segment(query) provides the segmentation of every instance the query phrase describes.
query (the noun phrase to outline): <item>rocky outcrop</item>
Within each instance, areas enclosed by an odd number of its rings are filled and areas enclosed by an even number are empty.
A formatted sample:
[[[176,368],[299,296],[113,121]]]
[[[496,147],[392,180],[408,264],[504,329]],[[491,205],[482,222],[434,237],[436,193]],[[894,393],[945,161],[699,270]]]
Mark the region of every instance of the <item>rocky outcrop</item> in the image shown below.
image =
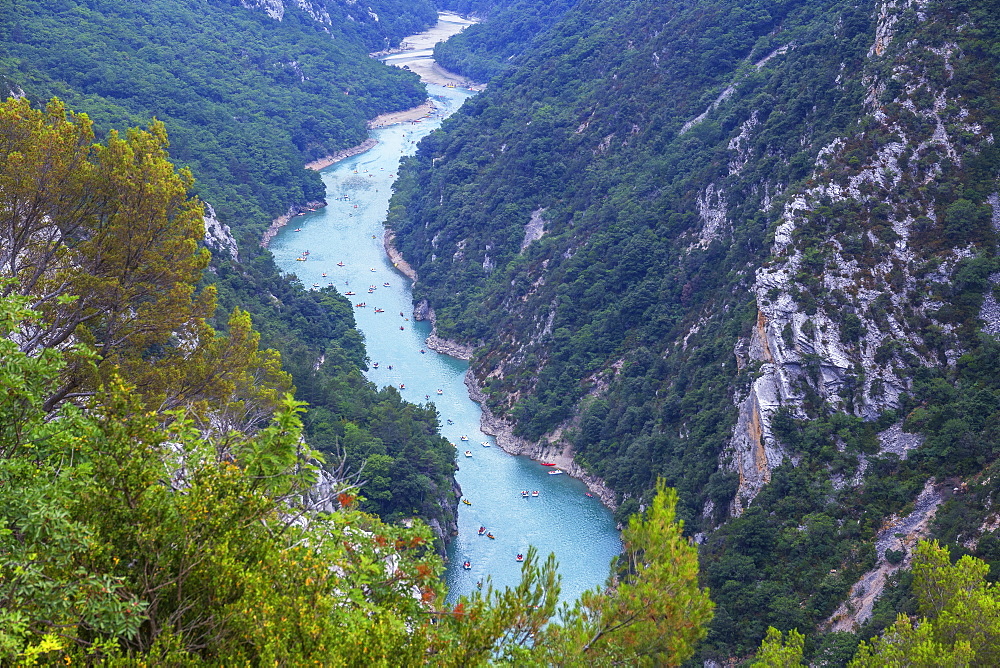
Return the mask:
[[[545,208],[539,208],[532,211],[528,222],[525,226],[525,231],[524,238],[520,246],[520,252],[526,250],[530,244],[542,238],[545,232],[545,224],[543,216],[545,212]]]
[[[808,187],[788,201],[775,228],[770,259],[756,271],[753,289],[758,310],[757,324],[749,338],[737,345],[738,364],[758,369],[748,393],[734,397],[741,414],[722,463],[740,474],[740,488],[732,509],[738,515],[770,477],[770,471],[788,455],[775,440],[771,424],[774,413],[783,409],[800,418],[809,417],[806,399],[869,419],[898,406],[901,396],[909,390],[908,365],[953,364],[962,353],[952,324],[937,315],[958,265],[975,252],[971,245],[962,243],[929,251],[914,241],[921,227],[937,223],[937,202],[921,186],[940,177],[945,159],[955,165],[993,140],[947,86],[956,65],[949,43],[929,46],[915,40],[891,47],[900,14],[915,8],[920,15],[923,2],[890,0],[878,6],[876,37],[868,58],[893,58],[891,81],[881,81],[877,65],[863,78],[868,90],[864,105],[877,122],[862,135],[836,139],[819,152]],[[731,169],[741,170],[746,161],[739,150],[756,125],[748,120],[729,144]],[[989,331],[1000,331],[1000,310],[992,293],[987,295],[981,313]],[[699,203],[705,223],[719,218],[707,191]],[[856,223],[838,232],[838,216],[849,216]],[[884,98],[890,82],[899,95],[888,104]],[[940,67],[947,77],[934,76]]]
[[[897,571],[911,567],[913,549],[919,540],[926,538],[929,534],[930,524],[947,493],[946,486],[936,486],[932,478],[926,484],[914,503],[914,510],[904,517],[890,516],[877,534],[875,543],[877,559],[876,567],[865,574],[852,586],[848,600],[841,604],[822,626],[825,631],[855,631],[871,617],[874,605],[883,592],[889,577]],[[886,552],[890,550],[904,553],[902,559],[894,564],[887,560]]]
[[[483,432],[494,437],[499,447],[509,454],[527,456],[535,460],[554,463],[567,474],[584,482],[590,491],[610,509],[615,510],[618,506],[616,494],[605,483],[602,479],[586,471],[573,460],[572,445],[555,434],[552,440],[544,440],[537,442],[532,442],[514,435],[514,423],[495,415],[489,408],[486,395],[477,384],[471,368],[464,378],[471,399],[480,405],[482,412],[480,427]]]
[[[422,300],[415,304],[413,311],[413,320],[418,321],[431,321],[432,329],[431,333],[425,341],[425,345],[430,349],[441,354],[446,354],[457,359],[470,360],[475,350],[474,346],[460,343],[439,337],[436,332],[436,317],[434,311],[426,300]]]
[[[213,207],[205,202],[205,214],[204,219],[205,229],[204,242],[206,246],[214,252],[227,255],[235,262],[239,262],[237,243],[231,232],[230,227],[220,222]]]
[[[294,6],[304,11],[314,20],[322,24],[331,25],[331,19],[323,4],[309,0],[240,0],[240,4],[245,8],[264,11],[269,17],[282,22],[287,6]]]
[[[383,243],[385,251],[388,256],[397,270],[412,281],[416,282],[417,278],[416,271],[409,265],[395,246],[394,241],[396,236],[390,229],[385,232]]]

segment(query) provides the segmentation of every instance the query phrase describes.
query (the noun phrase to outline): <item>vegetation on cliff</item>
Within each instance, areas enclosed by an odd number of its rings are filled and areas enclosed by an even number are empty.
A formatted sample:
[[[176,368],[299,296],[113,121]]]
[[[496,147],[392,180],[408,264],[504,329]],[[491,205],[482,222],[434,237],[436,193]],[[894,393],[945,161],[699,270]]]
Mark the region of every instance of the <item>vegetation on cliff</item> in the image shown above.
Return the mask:
[[[932,530],[956,550],[995,560],[992,475],[998,445],[992,430],[1000,396],[985,372],[997,352],[994,283],[998,178],[996,20],[980,3],[711,2],[615,3],[583,0],[430,139],[403,171],[389,219],[399,247],[421,277],[414,294],[436,309],[438,335],[479,346],[471,364],[494,409],[524,438],[572,445],[577,460],[620,492],[622,518],[637,509],[661,475],[680,492],[679,511],[693,535],[703,532],[702,569],[718,609],[700,657],[721,661],[753,653],[769,627],[804,632],[806,658],[843,666],[863,639],[890,625],[913,598],[902,575],[857,634],[817,634],[864,572],[907,562],[911,555],[875,547],[876,533],[895,516],[904,518],[928,483],[944,501]]]
[[[308,160],[361,142],[367,135],[365,120],[385,111],[411,107],[425,100],[425,90],[412,74],[383,65],[366,56],[437,20],[432,3],[379,0],[366,9],[341,3],[322,3],[325,15],[289,6],[279,22],[262,11],[224,2],[60,3],[0,1],[0,68],[4,89],[17,90],[36,102],[57,93],[88,117],[57,132],[38,119],[35,139],[47,144],[28,151],[26,134],[4,147],[39,169],[34,186],[44,188],[45,163],[60,149],[48,135],[66,131],[81,155],[91,150],[92,137],[158,118],[151,141],[163,160],[169,132],[171,159],[188,167],[174,190],[191,190],[208,201],[240,241],[239,262],[221,252],[210,261],[203,251],[179,261],[176,249],[140,246],[149,239],[136,237],[116,251],[137,277],[113,298],[91,296],[76,303],[77,314],[63,319],[46,341],[73,332],[78,319],[91,320],[98,309],[127,309],[152,279],[161,282],[182,273],[201,301],[181,308],[182,294],[148,302],[132,329],[149,328],[168,340],[185,314],[194,311],[203,323],[236,338],[250,336],[251,321],[265,348],[281,354],[268,360],[267,374],[280,374],[284,390],[295,386],[298,397],[311,405],[304,416],[306,441],[316,449],[346,458],[348,467],[363,480],[361,508],[388,520],[422,516],[446,539],[454,525],[454,451],[437,433],[438,417],[433,411],[404,403],[394,390],[379,391],[361,376],[367,357],[348,302],[334,294],[309,293],[295,280],[280,275],[268,253],[257,248],[261,230],[292,204],[324,198],[319,174],[303,167]],[[72,293],[82,280],[94,288],[102,273],[117,271],[110,248],[128,236],[123,227],[145,203],[138,192],[128,200],[133,210],[117,213],[117,228],[106,230],[87,265],[98,273],[62,287]],[[106,350],[100,369],[127,363],[151,378],[129,377],[139,388],[168,381],[157,377],[146,347],[127,360]],[[202,235],[201,205],[177,202],[186,207],[181,249]],[[52,212],[40,201],[31,220],[20,221],[10,233],[23,244]],[[212,389],[211,370],[193,358],[186,361],[192,392]],[[235,420],[262,420],[269,412],[244,407]],[[189,398],[178,384],[166,400],[176,404]],[[40,275],[48,289],[57,278]],[[71,213],[85,219],[89,209]]]
[[[477,82],[487,82],[511,66],[513,60],[530,46],[534,38],[549,28],[571,7],[575,4],[576,0],[519,0],[495,3],[457,2],[452,0],[445,3],[448,7],[467,15],[472,14],[488,20],[470,26],[447,41],[436,44],[434,48],[434,59],[447,70],[459,73]]]
[[[0,211],[4,218],[0,310],[0,485],[0,662],[15,664],[85,661],[108,663],[293,663],[408,665],[476,665],[503,658],[525,666],[572,655],[580,660],[677,663],[690,656],[713,607],[697,581],[697,554],[674,519],[676,496],[662,486],[646,517],[634,518],[625,534],[627,557],[614,587],[592,592],[551,625],[560,587],[553,558],[540,566],[529,552],[519,588],[479,592],[453,606],[443,604],[442,564],[426,526],[392,527],[357,506],[388,503],[376,470],[369,481],[370,500],[358,500],[354,483],[303,441],[302,403],[293,399],[276,353],[262,349],[245,313],[235,310],[224,335],[207,323],[215,307],[215,286],[197,287],[208,254],[196,244],[202,233],[200,203],[189,196],[190,174],[167,161],[162,124],[94,144],[88,117],[69,113],[57,100],[40,112],[23,99],[0,103]],[[375,393],[350,366],[319,380],[340,404],[341,414],[315,416],[315,435],[339,441],[348,458],[375,460],[399,440],[407,444],[400,465],[432,467],[433,450],[413,452],[435,436],[427,410],[403,404],[394,392]],[[418,492],[403,490],[409,504],[420,500]],[[350,352],[330,346],[347,363]]]
[[[260,9],[243,8],[239,3],[154,0],[143,3],[5,0],[0,5],[0,74],[10,78],[37,104],[57,95],[76,110],[89,114],[102,135],[111,129],[146,124],[153,116],[164,122],[172,140],[171,158],[190,169],[198,176],[197,193],[213,205],[222,219],[234,227],[240,240],[249,248],[272,219],[286,212],[290,204],[322,199],[324,191],[318,175],[302,166],[311,160],[360,143],[367,137],[366,121],[381,113],[414,107],[424,101],[426,93],[414,74],[382,65],[366,55],[432,24],[437,17],[431,1],[407,3],[408,12],[398,11],[400,2],[379,0],[367,4],[382,17],[374,22],[366,10],[329,2],[329,22],[321,22],[294,5],[287,8],[279,22]]]

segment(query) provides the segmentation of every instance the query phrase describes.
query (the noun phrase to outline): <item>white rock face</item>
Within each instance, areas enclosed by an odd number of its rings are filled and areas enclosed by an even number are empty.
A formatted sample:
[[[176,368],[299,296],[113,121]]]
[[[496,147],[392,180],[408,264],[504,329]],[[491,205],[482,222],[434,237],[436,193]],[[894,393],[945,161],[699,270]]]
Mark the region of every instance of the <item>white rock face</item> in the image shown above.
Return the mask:
[[[543,217],[545,210],[543,207],[532,211],[528,222],[525,226],[525,234],[519,250],[522,252],[533,242],[541,239],[545,232],[545,225]]]
[[[727,204],[724,191],[713,184],[709,184],[697,200],[697,206],[702,225],[699,235],[699,239],[696,245],[702,248],[707,248],[713,240],[720,238],[726,227]]]
[[[283,0],[239,0],[242,6],[249,9],[258,9],[262,10],[266,13],[273,19],[281,21],[284,15],[285,7]]]
[[[735,347],[739,368],[758,368],[747,395],[733,397],[740,415],[721,465],[740,474],[740,486],[731,511],[738,515],[746,508],[785,457],[795,460],[774,438],[771,419],[780,408],[804,419],[806,393],[819,397],[829,409],[847,411],[868,420],[897,405],[909,388],[907,362],[928,366],[954,363],[961,354],[950,322],[937,320],[937,311],[945,304],[937,295],[949,295],[952,276],[960,262],[974,253],[972,245],[936,249],[931,256],[913,241],[918,220],[936,222],[936,202],[914,193],[913,184],[927,183],[941,173],[942,158],[960,165],[963,149],[947,131],[958,126],[984,144],[993,142],[978,125],[965,121],[969,113],[948,91],[947,82],[932,84],[926,73],[927,62],[936,58],[950,78],[956,55],[946,46],[932,49],[914,42],[901,46],[915,57],[901,59],[892,76],[901,92],[894,102],[908,114],[927,120],[928,130],[921,136],[901,119],[888,116],[881,98],[888,86],[872,77],[866,78],[868,112],[879,122],[881,141],[868,147],[858,162],[858,137],[839,137],[819,152],[810,185],[787,203],[774,229],[770,260],[757,270],[753,288],[759,313],[752,335]],[[887,52],[900,16],[909,8],[923,9],[920,1],[891,0],[878,6],[876,38],[868,57],[875,59]],[[746,160],[743,151],[756,126],[752,114],[730,140],[730,172],[741,171]],[[987,331],[1000,334],[1000,303],[988,292],[981,313]],[[828,229],[838,229],[838,214],[854,221],[807,247],[799,236],[806,229],[815,240],[818,216],[829,221]],[[918,443],[900,430],[881,439],[883,451],[904,454]],[[1000,229],[1000,195],[993,195],[994,224]],[[705,221],[708,192],[698,203]],[[925,341],[929,333],[945,344]],[[851,332],[845,337],[846,322],[851,321]]]
[[[237,242],[232,234],[229,226],[221,223],[216,216],[214,209],[210,204],[205,203],[205,214],[204,219],[205,229],[204,244],[214,252],[221,252],[229,255],[234,261],[239,262]]]
[[[307,13],[317,22],[330,25],[331,21],[329,14],[322,2],[315,2],[308,0],[239,0],[242,6],[249,9],[262,10],[273,19],[282,21],[287,6],[295,6]]]

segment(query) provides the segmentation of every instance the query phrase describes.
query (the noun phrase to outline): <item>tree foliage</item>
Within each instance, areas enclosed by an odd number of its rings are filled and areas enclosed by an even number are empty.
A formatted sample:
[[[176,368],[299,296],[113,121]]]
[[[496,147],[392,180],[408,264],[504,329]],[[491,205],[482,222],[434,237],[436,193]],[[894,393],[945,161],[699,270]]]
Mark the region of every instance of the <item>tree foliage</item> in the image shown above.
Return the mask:
[[[368,58],[368,53],[397,45],[401,38],[433,24],[437,17],[431,0],[375,0],[365,5],[322,1],[316,18],[289,2],[281,21],[269,17],[262,7],[249,8],[238,2],[171,0],[125,3],[109,0],[47,3],[34,0],[6,0],[0,4],[0,76],[10,77],[36,104],[57,95],[75,109],[89,113],[101,136],[112,129],[148,124],[153,116],[163,121],[173,141],[172,158],[198,175],[197,191],[248,245],[256,242],[262,229],[292,204],[320,200],[325,192],[318,174],[303,167],[306,162],[362,142],[367,136],[365,121],[381,113],[417,106],[427,95],[415,75]]]
[[[131,130],[123,137],[113,131],[105,144],[95,144],[88,117],[71,113],[56,99],[43,111],[33,109],[25,99],[12,99],[0,104],[0,215],[4,221],[0,271],[4,279],[2,294],[27,296],[40,315],[19,339],[19,349],[26,354],[85,342],[98,359],[83,358],[65,365],[61,384],[44,401],[49,410],[64,400],[89,396],[116,374],[127,376],[147,405],[160,410],[207,401],[257,402],[265,413],[273,408],[276,396],[265,388],[290,388],[273,354],[261,352],[246,315],[234,310],[229,337],[218,337],[207,321],[216,309],[215,289],[196,290],[209,255],[196,245],[203,233],[202,205],[188,195],[193,179],[187,170],[176,171],[166,155],[167,141],[164,126],[155,122],[148,131]]]
[[[315,661],[329,665],[479,665],[504,657],[522,665],[577,657],[603,662],[616,659],[677,662],[689,654],[712,610],[706,592],[698,591],[695,554],[673,522],[673,498],[663,491],[646,521],[635,519],[627,533],[633,569],[615,589],[588,594],[584,608],[563,611],[564,632],[549,622],[560,590],[552,556],[541,568],[530,551],[519,587],[496,592],[491,586],[454,606],[443,605],[442,568],[425,526],[393,527],[354,508],[351,495],[340,493],[337,513],[320,514],[303,503],[317,479],[321,459],[301,443],[300,403],[286,397],[271,424],[252,435],[234,431],[207,435],[181,410],[160,414],[147,411],[121,378],[114,378],[83,407],[64,403],[53,420],[43,408],[44,396],[59,382],[65,355],[51,348],[36,357],[24,354],[12,340],[22,323],[38,318],[23,297],[0,300],[2,378],[8,390],[0,398],[0,424],[11,425],[0,434],[0,505],[5,519],[0,535],[0,657],[9,664],[59,660],[300,664]],[[599,633],[582,647],[575,644],[595,630]]]

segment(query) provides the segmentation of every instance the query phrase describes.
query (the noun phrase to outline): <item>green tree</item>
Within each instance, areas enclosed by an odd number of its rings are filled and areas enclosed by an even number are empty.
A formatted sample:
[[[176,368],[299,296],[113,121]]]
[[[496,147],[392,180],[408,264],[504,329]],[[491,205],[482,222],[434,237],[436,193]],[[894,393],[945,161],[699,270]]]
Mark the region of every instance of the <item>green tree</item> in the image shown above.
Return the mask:
[[[790,668],[802,665],[805,637],[795,629],[789,631],[786,640],[781,631],[773,627],[769,627],[760,649],[750,668]]]
[[[996,665],[1000,655],[1000,587],[985,580],[990,567],[985,562],[967,555],[952,564],[947,549],[938,545],[937,541],[923,541],[915,548],[913,569],[914,577],[913,588],[918,600],[921,618],[915,623],[901,614],[893,626],[881,637],[862,643],[851,666],[858,668],[881,666],[943,666]]]
[[[210,399],[251,400],[268,412],[274,408],[275,393],[257,388],[289,390],[291,381],[279,371],[275,355],[260,352],[247,315],[234,312],[228,337],[218,337],[206,321],[216,309],[215,288],[196,290],[210,255],[197,244],[204,234],[202,204],[188,195],[194,181],[188,170],[175,171],[166,154],[168,143],[163,123],[154,122],[147,131],[129,130],[124,137],[112,131],[105,145],[95,144],[90,119],[67,111],[56,99],[43,111],[33,109],[25,99],[10,99],[0,104],[0,225],[3,243],[0,252],[0,275],[13,279],[3,284],[2,295],[28,295],[40,315],[19,339],[19,349],[27,353],[83,341],[98,359],[67,357],[62,383],[44,400],[48,410],[65,400],[88,397],[113,376],[123,374],[151,407],[163,410]]]
[[[633,515],[623,533],[624,552],[620,565],[623,574],[605,589],[586,592],[574,607],[561,611],[560,624],[547,627],[538,636],[536,658],[546,665],[680,665],[693,654],[697,642],[704,638],[714,607],[707,590],[699,587],[697,549],[682,533],[683,523],[676,518],[677,493],[659,479],[654,497],[645,513]]]

